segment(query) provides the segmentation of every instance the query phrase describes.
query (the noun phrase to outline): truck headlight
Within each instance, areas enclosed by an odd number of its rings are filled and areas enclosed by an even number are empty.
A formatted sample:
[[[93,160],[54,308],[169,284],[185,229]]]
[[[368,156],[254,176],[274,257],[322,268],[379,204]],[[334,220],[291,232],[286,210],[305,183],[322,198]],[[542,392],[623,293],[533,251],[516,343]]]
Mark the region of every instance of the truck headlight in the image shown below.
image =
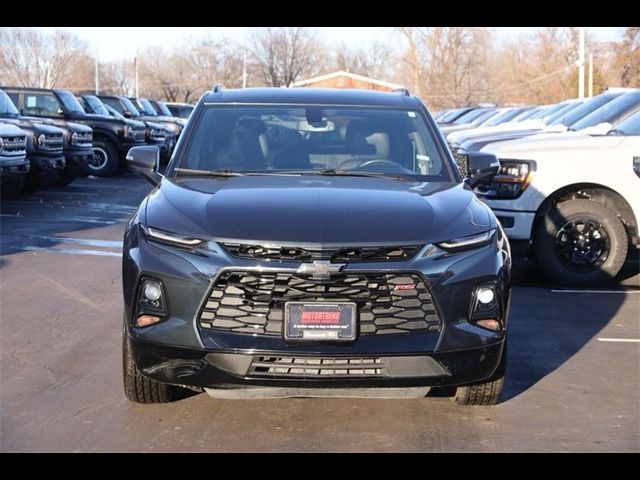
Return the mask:
[[[41,147],[45,146],[46,142],[46,136],[43,134],[42,134],[37,137],[37,144]]]
[[[495,229],[490,230],[482,233],[464,237],[462,237],[433,244],[440,249],[451,253],[473,249],[489,244],[494,239]]]
[[[0,139],[0,151],[2,151],[3,150],[4,142],[1,136]]]
[[[478,187],[477,193],[489,198],[506,199],[513,199],[517,198],[524,192],[531,182],[536,166],[534,161],[520,160],[500,159],[500,169],[497,175],[488,182]]]
[[[77,132],[73,132],[70,137],[70,143],[74,144],[77,143],[78,139],[78,135]]]

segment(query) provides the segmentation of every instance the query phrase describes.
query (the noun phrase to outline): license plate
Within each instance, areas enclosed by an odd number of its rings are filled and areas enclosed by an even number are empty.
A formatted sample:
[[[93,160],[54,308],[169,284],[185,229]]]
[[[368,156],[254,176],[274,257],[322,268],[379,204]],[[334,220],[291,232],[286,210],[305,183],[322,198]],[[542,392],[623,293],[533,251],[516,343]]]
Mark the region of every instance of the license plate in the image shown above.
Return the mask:
[[[286,340],[311,341],[355,341],[356,329],[356,304],[351,302],[330,302],[324,303],[286,302],[284,312],[284,334]]]

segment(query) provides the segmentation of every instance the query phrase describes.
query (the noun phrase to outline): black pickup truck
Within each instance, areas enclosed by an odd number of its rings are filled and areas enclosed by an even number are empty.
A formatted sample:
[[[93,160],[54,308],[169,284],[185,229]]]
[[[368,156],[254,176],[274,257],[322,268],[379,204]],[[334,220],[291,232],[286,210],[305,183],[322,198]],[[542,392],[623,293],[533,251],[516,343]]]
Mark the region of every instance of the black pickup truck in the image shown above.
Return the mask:
[[[125,155],[131,147],[145,144],[145,129],[133,129],[121,120],[108,116],[87,114],[76,98],[74,94],[67,90],[61,89],[46,89],[15,87],[0,87],[10,96],[22,114],[38,117],[77,122],[93,128],[93,143],[94,159],[88,164],[88,170],[92,175],[101,176],[109,176],[115,173],[124,162]]]

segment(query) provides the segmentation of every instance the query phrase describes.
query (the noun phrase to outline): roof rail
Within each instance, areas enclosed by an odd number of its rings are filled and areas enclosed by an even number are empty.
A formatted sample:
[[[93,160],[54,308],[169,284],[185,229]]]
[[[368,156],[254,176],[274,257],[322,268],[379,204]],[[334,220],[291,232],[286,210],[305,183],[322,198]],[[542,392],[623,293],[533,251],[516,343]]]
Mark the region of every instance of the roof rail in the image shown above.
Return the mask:
[[[221,84],[215,84],[213,88],[213,92],[216,93],[221,92],[223,88],[223,85]]]
[[[399,88],[397,88],[392,90],[393,93],[401,93],[405,95],[406,96],[411,96],[410,92],[407,88],[403,87]]]

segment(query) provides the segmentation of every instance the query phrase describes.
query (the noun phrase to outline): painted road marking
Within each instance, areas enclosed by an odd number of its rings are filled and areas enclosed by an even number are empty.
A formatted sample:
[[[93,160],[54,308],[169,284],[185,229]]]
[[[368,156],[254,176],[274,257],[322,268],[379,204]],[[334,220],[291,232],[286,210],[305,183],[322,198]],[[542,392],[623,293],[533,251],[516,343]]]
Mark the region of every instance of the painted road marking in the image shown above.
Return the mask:
[[[552,289],[551,292],[554,293],[585,293],[608,294],[640,294],[640,290],[578,290],[564,289],[560,290]]]
[[[97,247],[114,248],[122,248],[124,242],[120,241],[114,241],[95,239],[88,239],[69,237],[50,236],[42,235],[29,235],[30,238],[40,238],[45,240],[56,241],[63,243],[70,243]]]
[[[57,253],[61,253],[77,255],[83,255],[106,256],[122,258],[122,254],[120,253],[102,250],[69,249],[50,247],[25,246],[20,248],[21,250],[41,252]]]
[[[122,216],[120,220],[114,220],[112,219],[108,220],[97,217],[73,216],[66,217],[62,216],[52,216],[50,215],[46,216],[41,214],[31,215],[29,211],[28,213],[12,214],[0,214],[0,217],[27,218],[39,218],[39,221],[46,221],[59,223],[60,222],[75,222],[97,224],[102,224],[111,225],[128,221],[128,218]]]
[[[612,342],[631,343],[640,343],[640,339],[630,338],[597,338],[598,341],[605,342]]]

